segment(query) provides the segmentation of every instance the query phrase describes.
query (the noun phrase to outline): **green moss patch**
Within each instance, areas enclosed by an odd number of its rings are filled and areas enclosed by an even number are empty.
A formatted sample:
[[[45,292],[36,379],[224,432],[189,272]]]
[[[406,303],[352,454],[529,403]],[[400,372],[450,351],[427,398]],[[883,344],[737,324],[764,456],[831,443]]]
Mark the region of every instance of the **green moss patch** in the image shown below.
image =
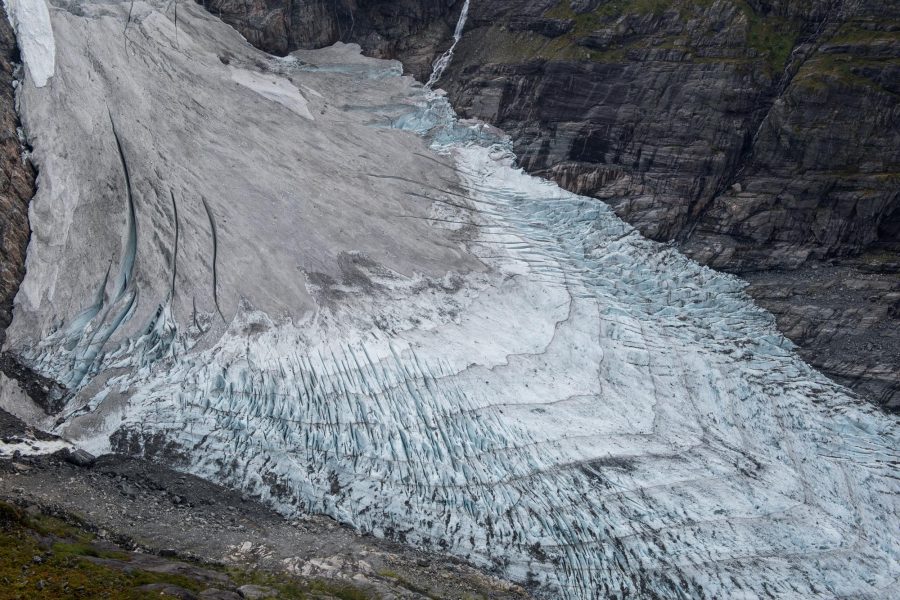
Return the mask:
[[[196,593],[210,587],[207,582],[186,575],[156,572],[137,568],[129,562],[134,555],[97,541],[89,531],[62,519],[44,514],[31,515],[11,504],[0,502],[0,600],[24,600],[54,598],[136,600],[170,598],[158,591],[142,591],[139,587],[152,584],[172,585]],[[376,594],[364,588],[340,582],[298,579],[279,574],[231,569],[225,571],[234,588],[250,583],[273,588],[279,598],[302,600],[312,599],[363,600],[378,599]]]
[[[545,13],[544,17],[571,20],[575,25],[569,33],[540,48],[539,54],[551,54],[555,57],[594,60],[616,60],[624,57],[624,51],[629,46],[605,52],[598,52],[572,49],[581,40],[595,31],[610,26],[618,19],[627,14],[642,16],[659,16],[671,10],[677,11],[680,19],[685,22],[695,18],[702,18],[704,9],[712,4],[713,0],[612,0],[587,13],[577,14],[572,10],[570,0],[560,0],[556,5]],[[746,44],[774,73],[781,72],[796,43],[799,33],[799,25],[779,16],[758,14],[746,0],[734,0],[734,5],[743,15],[747,22]],[[657,47],[662,48],[679,46],[690,49],[689,40],[684,36],[646,36],[641,40],[632,42],[632,46]],[[534,40],[522,45],[522,51],[527,53],[535,44]],[[510,45],[510,51],[505,56],[505,61],[511,61],[510,53],[515,53],[516,45]],[[736,58],[729,58],[722,61],[735,62]]]
[[[773,72],[780,72],[785,66],[789,57],[795,46],[799,33],[799,27],[787,20],[779,17],[759,15],[746,1],[740,1],[739,5],[748,21],[747,43],[761,56],[765,58],[768,65]]]

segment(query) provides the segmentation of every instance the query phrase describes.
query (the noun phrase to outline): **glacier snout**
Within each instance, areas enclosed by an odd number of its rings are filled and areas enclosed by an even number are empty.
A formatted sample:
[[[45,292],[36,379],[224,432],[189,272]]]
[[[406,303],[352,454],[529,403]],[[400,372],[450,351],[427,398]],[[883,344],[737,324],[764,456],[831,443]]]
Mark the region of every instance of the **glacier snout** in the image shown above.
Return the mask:
[[[595,200],[574,195],[519,171],[504,137],[482,124],[457,121],[445,99],[399,73],[398,64],[361,57],[357,47],[344,45],[277,58],[262,54],[196,4],[178,4],[177,30],[171,4],[139,1],[58,6],[49,14],[58,51],[52,85],[22,89],[22,110],[41,175],[32,210],[33,239],[7,345],[34,369],[69,386],[67,408],[42,422],[88,450],[135,452],[259,496],[285,513],[322,512],[365,531],[452,553],[531,585],[537,595],[550,598],[752,598],[889,597],[899,575],[897,425],[802,363],[765,313],[743,296],[741,281],[696,265],[671,248],[649,242]],[[8,395],[3,406],[41,422]]]

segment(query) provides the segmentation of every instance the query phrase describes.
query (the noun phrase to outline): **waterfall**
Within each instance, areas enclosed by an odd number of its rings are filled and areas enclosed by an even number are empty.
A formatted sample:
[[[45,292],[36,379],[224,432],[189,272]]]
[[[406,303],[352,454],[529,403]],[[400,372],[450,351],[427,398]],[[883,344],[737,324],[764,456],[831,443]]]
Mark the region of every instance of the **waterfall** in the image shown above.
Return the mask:
[[[462,36],[467,19],[470,2],[470,0],[465,0],[461,13],[454,32],[453,42],[450,48],[433,63],[433,71],[425,87],[431,88],[438,82],[451,62],[454,54],[455,49]]]

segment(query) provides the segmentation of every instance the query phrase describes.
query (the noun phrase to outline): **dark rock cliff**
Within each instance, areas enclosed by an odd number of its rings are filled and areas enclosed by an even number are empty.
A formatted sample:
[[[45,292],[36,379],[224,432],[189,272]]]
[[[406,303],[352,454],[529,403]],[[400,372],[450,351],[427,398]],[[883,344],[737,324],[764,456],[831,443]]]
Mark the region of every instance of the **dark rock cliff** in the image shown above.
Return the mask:
[[[382,58],[400,58],[409,70],[418,77],[426,77],[438,48],[448,43],[462,5],[462,0],[235,0],[197,0],[209,10],[236,28],[251,44],[270,53],[282,55],[299,48],[316,48],[330,45],[339,41],[360,43],[370,55]]]
[[[900,10],[896,3],[871,0],[483,0],[472,2],[468,24],[453,63],[441,82],[460,114],[490,121],[511,134],[523,167],[574,191],[602,199],[651,239],[678,241],[685,253],[716,268],[741,274],[751,282],[750,293],[773,314],[810,363],[889,409],[900,407],[900,67]],[[423,78],[432,59],[446,47],[463,0],[287,2],[283,0],[206,0],[206,4],[262,48],[275,52],[342,41],[358,41],[372,55],[402,59],[412,73]]]
[[[562,0],[520,6],[507,21],[489,12],[491,2],[474,5],[471,23],[444,84],[463,114],[492,120],[513,135],[524,168],[553,178],[569,189],[610,201],[618,213],[655,239],[680,239],[691,254],[714,267],[738,271],[800,266],[806,259],[845,256],[896,236],[900,150],[896,80],[900,80],[900,12],[881,3],[835,2],[759,2],[676,0],[577,2]],[[549,20],[569,29],[559,37],[531,25]]]
[[[15,36],[6,16],[4,8],[0,6],[0,345],[5,338],[5,330],[11,321],[13,300],[25,273],[24,264],[30,231],[28,220],[28,205],[34,193],[34,171],[29,162],[23,159],[18,131],[19,123],[16,111],[13,83],[15,67],[19,59]]]

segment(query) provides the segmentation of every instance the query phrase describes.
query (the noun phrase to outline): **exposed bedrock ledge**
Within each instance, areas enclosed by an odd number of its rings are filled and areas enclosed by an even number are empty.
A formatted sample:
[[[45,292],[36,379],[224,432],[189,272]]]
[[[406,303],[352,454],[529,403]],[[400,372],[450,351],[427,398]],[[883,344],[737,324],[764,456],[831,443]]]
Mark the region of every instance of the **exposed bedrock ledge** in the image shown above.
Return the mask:
[[[5,338],[5,330],[11,321],[13,299],[24,276],[24,261],[30,232],[28,220],[28,205],[34,193],[35,172],[30,162],[22,157],[22,143],[19,136],[19,120],[16,112],[13,82],[14,74],[19,58],[15,35],[8,21],[5,9],[0,5],[0,346]]]
[[[829,264],[811,263],[792,271],[777,270],[745,274],[750,284],[749,291],[759,304],[776,315],[779,328],[790,338],[800,345],[799,352],[809,363],[835,380],[856,390],[876,403],[896,412],[900,388],[897,375],[897,366],[900,361],[900,329],[896,326],[900,313],[900,266],[894,261],[893,270],[878,262],[886,257],[874,252]]]
[[[370,55],[380,58],[398,59],[419,79],[427,78],[433,60],[450,42],[455,24],[464,0],[371,0],[358,2],[354,0],[297,1],[279,0],[198,0],[204,7],[237,29],[253,45],[268,52],[281,55],[300,48],[312,49],[327,46],[339,41],[359,43]]]

